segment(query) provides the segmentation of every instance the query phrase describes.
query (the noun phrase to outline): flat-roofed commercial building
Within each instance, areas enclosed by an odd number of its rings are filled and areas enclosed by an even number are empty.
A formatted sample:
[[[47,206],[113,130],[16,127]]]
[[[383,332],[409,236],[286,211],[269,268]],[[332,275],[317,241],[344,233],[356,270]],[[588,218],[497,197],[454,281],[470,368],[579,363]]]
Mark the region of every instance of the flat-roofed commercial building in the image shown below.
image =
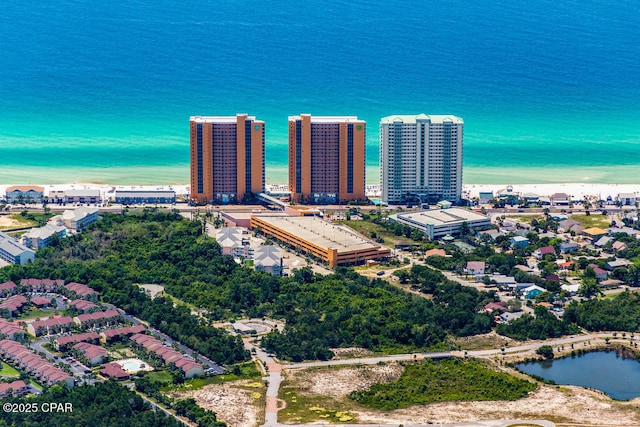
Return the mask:
[[[463,119],[452,115],[395,115],[382,118],[380,124],[380,148],[382,200],[389,204],[399,204],[413,202],[425,202],[434,203],[444,200],[456,203],[461,199],[462,181]]]
[[[457,208],[451,208],[449,209],[434,209],[410,213],[403,213],[391,216],[390,219],[397,222],[419,230],[426,234],[431,239],[437,239],[448,235],[459,235],[462,228],[462,225],[466,223],[469,228],[479,230],[489,228],[491,224],[490,217],[465,209]]]
[[[194,116],[190,118],[191,174],[191,199],[199,203],[235,203],[242,202],[246,194],[264,192],[265,186],[265,123],[245,114],[238,114],[234,116]]]
[[[365,190],[365,158],[366,122],[354,116],[312,116],[308,114],[289,117],[289,187],[294,201],[316,204],[334,203],[366,199]]]
[[[291,245],[327,263],[331,269],[339,265],[359,264],[369,260],[375,260],[391,256],[390,249],[371,241],[348,227],[329,223],[317,217],[284,217],[252,216],[251,221],[251,229],[260,228],[261,232],[280,241]]]
[[[175,203],[176,199],[176,194],[174,190],[162,188],[152,189],[145,189],[143,188],[137,189],[131,188],[133,189],[116,189],[115,194],[115,202],[121,204],[139,204],[143,203],[150,204],[154,204],[161,203],[159,204]]]

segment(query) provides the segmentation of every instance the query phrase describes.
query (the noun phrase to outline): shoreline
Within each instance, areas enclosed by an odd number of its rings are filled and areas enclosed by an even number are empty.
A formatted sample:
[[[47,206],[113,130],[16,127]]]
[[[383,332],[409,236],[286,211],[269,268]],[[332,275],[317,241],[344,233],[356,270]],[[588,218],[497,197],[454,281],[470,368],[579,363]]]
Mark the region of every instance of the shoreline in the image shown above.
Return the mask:
[[[620,193],[631,193],[636,194],[640,193],[640,184],[594,183],[560,183],[506,184],[463,184],[462,195],[468,199],[478,198],[480,192],[492,192],[495,197],[500,193],[523,194],[532,193],[538,196],[548,197],[555,193],[565,193],[575,200],[581,200],[587,197],[598,200],[607,200],[610,196],[614,201]],[[0,197],[4,195],[7,188],[16,185],[36,185],[44,188],[44,193],[47,197],[50,192],[83,189],[99,189],[102,196],[115,190],[134,189],[170,189],[175,191],[177,195],[189,195],[190,184],[125,185],[120,185],[104,183],[77,183],[55,184],[18,184],[0,184]],[[367,196],[373,198],[380,197],[380,184],[366,184]],[[289,185],[285,183],[266,183],[267,191],[287,191]]]

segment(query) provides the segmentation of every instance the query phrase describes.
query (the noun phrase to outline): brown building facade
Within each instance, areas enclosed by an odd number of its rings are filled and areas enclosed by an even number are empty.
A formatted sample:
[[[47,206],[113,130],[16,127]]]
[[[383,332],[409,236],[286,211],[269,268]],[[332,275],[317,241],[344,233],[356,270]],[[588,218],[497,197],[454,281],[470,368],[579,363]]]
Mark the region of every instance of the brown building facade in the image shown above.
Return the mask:
[[[240,203],[250,193],[263,192],[265,187],[265,123],[245,114],[234,116],[195,116],[190,118],[191,174],[191,199],[199,203]]]
[[[289,117],[289,186],[293,201],[316,204],[335,203],[365,199],[365,157],[366,123],[354,116],[345,116],[339,117],[321,116],[313,117],[307,113],[302,115]]]

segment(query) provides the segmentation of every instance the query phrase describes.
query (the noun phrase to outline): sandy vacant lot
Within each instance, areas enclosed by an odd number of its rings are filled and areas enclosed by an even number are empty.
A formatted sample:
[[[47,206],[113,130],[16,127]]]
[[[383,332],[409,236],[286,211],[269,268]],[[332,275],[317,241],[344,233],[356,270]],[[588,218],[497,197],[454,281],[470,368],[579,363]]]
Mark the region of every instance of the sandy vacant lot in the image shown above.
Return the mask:
[[[298,385],[299,395],[316,396],[327,396],[344,402],[345,408],[357,416],[357,421],[361,423],[409,424],[450,423],[473,421],[487,419],[547,419],[558,422],[619,426],[640,425],[640,398],[630,402],[617,402],[598,392],[571,386],[556,386],[542,385],[528,397],[515,401],[467,402],[436,403],[425,405],[419,405],[392,411],[381,411],[364,409],[350,401],[347,396],[352,391],[365,388],[376,382],[394,381],[401,374],[402,366],[394,364],[355,367],[351,366],[338,369],[314,369],[286,372],[287,380]]]
[[[211,384],[194,391],[182,391],[171,393],[172,397],[181,398],[194,398],[199,406],[217,413],[217,420],[225,422],[231,427],[256,427],[264,422],[264,401],[265,389],[263,384],[255,381],[241,380],[222,384]]]
[[[25,223],[17,220],[7,215],[0,215],[0,229],[6,229],[17,228],[23,226],[25,226]]]

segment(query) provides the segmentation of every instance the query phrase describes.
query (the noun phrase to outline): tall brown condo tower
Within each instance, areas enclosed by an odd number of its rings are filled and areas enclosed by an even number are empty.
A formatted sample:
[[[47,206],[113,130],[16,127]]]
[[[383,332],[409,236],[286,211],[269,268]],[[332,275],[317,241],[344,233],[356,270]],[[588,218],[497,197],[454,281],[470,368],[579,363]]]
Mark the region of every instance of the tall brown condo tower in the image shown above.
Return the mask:
[[[313,117],[307,113],[302,115],[289,117],[289,187],[293,201],[318,204],[338,203],[365,199],[365,157],[366,123],[354,116],[331,117],[327,116]]]
[[[239,114],[235,116],[194,116],[190,118],[190,139],[191,187],[191,199],[199,203],[241,203],[249,193],[263,192],[265,188],[265,123],[245,114]]]

